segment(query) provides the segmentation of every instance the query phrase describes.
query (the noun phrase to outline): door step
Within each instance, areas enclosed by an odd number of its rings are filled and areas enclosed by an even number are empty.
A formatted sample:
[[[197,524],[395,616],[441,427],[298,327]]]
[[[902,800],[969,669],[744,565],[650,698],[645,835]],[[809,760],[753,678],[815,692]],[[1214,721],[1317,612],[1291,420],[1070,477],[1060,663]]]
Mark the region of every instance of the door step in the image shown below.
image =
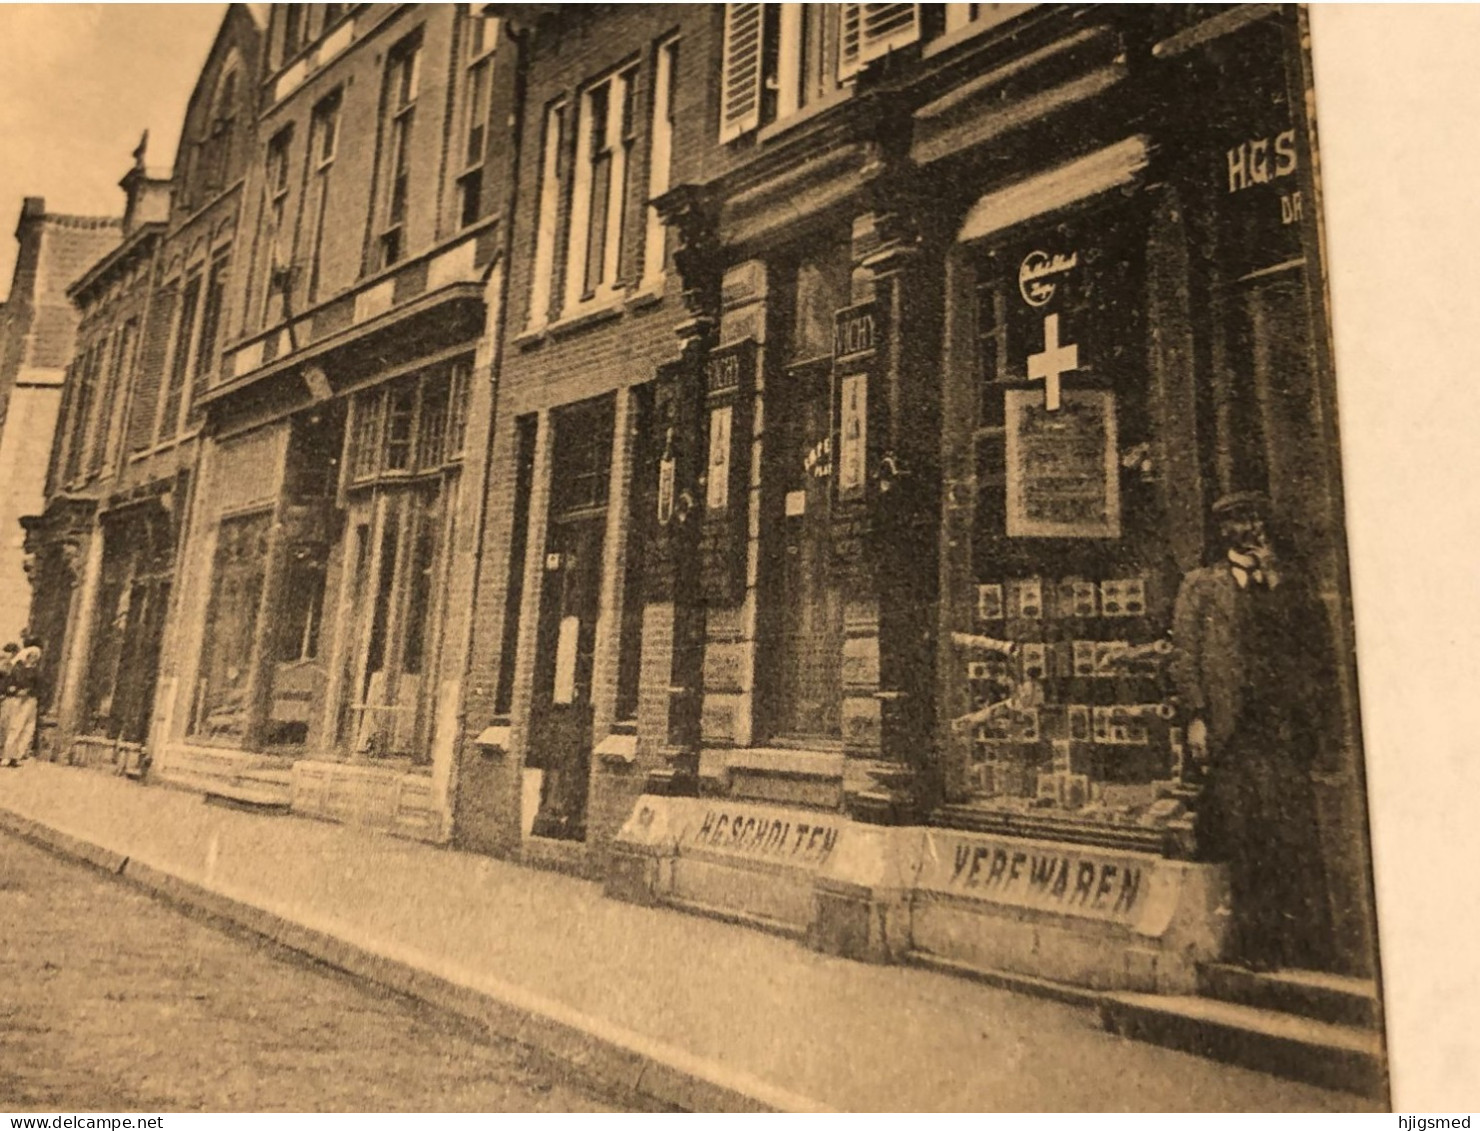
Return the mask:
[[[1233,1003],[1298,1015],[1315,1020],[1376,1030],[1381,1029],[1381,1009],[1375,981],[1319,971],[1287,970],[1258,973],[1234,965],[1210,964],[1199,969],[1199,992],[1203,996]]]
[[[1387,1094],[1387,1078],[1381,1033],[1369,1028],[1329,1022],[1267,1008],[1198,996],[1169,996],[1127,993],[1106,995],[1099,1008],[1104,1026],[1113,1033],[1303,1082],[1383,1100]]]

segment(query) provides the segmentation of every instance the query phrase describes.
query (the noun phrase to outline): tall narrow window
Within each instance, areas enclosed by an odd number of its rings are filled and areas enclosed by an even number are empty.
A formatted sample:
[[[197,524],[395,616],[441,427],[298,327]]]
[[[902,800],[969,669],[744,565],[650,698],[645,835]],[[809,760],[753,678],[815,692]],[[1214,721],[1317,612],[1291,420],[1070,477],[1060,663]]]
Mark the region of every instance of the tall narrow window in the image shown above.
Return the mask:
[[[166,440],[174,436],[178,430],[186,376],[189,369],[191,348],[201,290],[201,276],[197,273],[188,279],[183,290],[165,391],[156,430],[156,442]]]
[[[418,384],[414,378],[402,380],[391,387],[388,393],[384,469],[388,471],[409,471],[411,467],[418,396]]]
[[[130,319],[123,325],[114,362],[115,375],[112,394],[108,399],[108,407],[103,410],[107,417],[106,432],[100,450],[100,470],[110,472],[122,442],[122,435],[127,419],[127,406],[132,394],[133,376],[136,365],[136,352],[138,320]]]
[[[238,74],[234,70],[227,73],[223,79],[212,113],[202,159],[204,184],[208,192],[220,191],[227,184],[231,169],[231,144],[235,133],[237,106]]]
[[[410,180],[411,150],[417,97],[419,92],[421,45],[418,33],[400,43],[392,50],[388,66],[386,106],[389,132],[385,149],[386,157],[379,267],[384,268],[399,262],[406,254],[405,228]]]
[[[289,188],[289,155],[292,137],[291,126],[281,130],[269,141],[265,164],[265,191],[267,199],[265,245],[265,275],[263,324],[271,321],[282,312],[281,300],[292,254],[287,219]]]
[[[615,286],[619,269],[626,205],[627,172],[633,136],[635,68],[628,68],[589,88],[583,96],[578,131],[565,302],[567,309],[599,298]]]
[[[410,562],[411,571],[405,619],[402,660],[402,672],[409,674],[421,674],[425,664],[430,622],[430,614],[436,594],[436,570],[440,514],[434,509],[422,511],[417,517],[417,531]]]
[[[560,202],[565,180],[565,171],[562,153],[564,144],[566,105],[562,99],[546,107],[544,124],[537,228],[535,232],[534,263],[530,297],[529,325],[532,329],[544,326],[550,317],[553,292],[553,276],[557,245],[556,236]]]
[[[466,227],[482,217],[483,167],[486,154],[488,120],[494,63],[492,53],[497,37],[497,20],[474,17],[469,20],[469,62],[465,88],[461,166],[463,171],[458,178],[459,225]]]
[[[311,143],[311,159],[313,163],[312,201],[313,215],[310,249],[308,299],[310,303],[317,301],[320,289],[322,266],[322,245],[328,210],[330,175],[336,155],[341,104],[341,92],[336,90],[317,104],[313,116],[313,137]]]
[[[671,186],[675,110],[675,88],[678,63],[679,42],[675,37],[660,44],[655,55],[649,171],[648,196],[650,202],[663,195]],[[654,206],[649,202],[647,212],[642,275],[642,285],[654,284],[662,277],[667,265],[667,230]]]
[[[266,551],[272,516],[269,511],[223,518],[219,524],[193,709],[191,733],[202,738],[239,740],[246,730],[248,675],[266,570]]]
[[[289,3],[282,5],[283,15],[283,31],[281,63],[287,63],[299,50],[302,45],[302,36],[304,5]]]
[[[349,462],[351,482],[362,482],[375,477],[380,467],[383,405],[386,391],[381,387],[357,394],[354,401],[354,425],[351,440],[352,447]]]
[[[465,453],[468,400],[470,393],[472,364],[468,361],[460,361],[453,364],[448,381],[449,399],[444,456],[445,461],[460,459]]]
[[[95,343],[84,355],[78,366],[78,389],[71,445],[68,456],[65,480],[69,485],[77,482],[81,474],[93,404],[95,397],[94,385],[97,377],[100,345]]]
[[[110,338],[106,363],[100,365],[97,398],[92,410],[93,419],[90,423],[86,463],[86,477],[91,480],[102,471],[111,415],[110,409],[117,394],[123,352],[120,334],[115,332]]]
[[[583,298],[591,297],[604,280],[607,225],[609,220],[613,156],[611,84],[602,84],[588,95],[586,127],[589,131],[590,188],[588,202],[589,211]]]
[[[218,255],[212,262],[206,286],[199,339],[196,349],[192,374],[191,401],[193,405],[207,388],[210,376],[215,371],[229,259],[224,255]]]

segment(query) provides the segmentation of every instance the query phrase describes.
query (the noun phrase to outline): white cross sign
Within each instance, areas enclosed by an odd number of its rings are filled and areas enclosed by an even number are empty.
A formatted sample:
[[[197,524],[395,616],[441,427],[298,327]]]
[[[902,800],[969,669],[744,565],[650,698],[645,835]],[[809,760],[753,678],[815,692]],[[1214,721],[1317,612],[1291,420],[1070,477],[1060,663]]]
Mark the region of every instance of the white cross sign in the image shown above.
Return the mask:
[[[1060,379],[1062,375],[1079,368],[1077,344],[1059,344],[1059,314],[1048,314],[1044,320],[1044,351],[1028,356],[1028,377],[1030,381],[1044,380],[1045,384],[1045,410],[1053,412],[1060,408]]]

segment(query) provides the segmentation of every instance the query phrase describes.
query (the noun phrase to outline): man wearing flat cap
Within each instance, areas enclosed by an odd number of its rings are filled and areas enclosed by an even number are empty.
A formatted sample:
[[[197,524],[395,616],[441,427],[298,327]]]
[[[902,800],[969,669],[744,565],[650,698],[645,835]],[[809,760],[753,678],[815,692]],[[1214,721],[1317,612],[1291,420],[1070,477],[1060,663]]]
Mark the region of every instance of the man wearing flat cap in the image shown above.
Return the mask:
[[[1291,565],[1278,555],[1269,531],[1270,501],[1258,492],[1240,492],[1222,497],[1212,507],[1223,555],[1211,565],[1192,570],[1184,576],[1175,605],[1173,675],[1194,758],[1206,768],[1206,785],[1198,805],[1198,844],[1204,858],[1229,864],[1233,917],[1233,958],[1254,970],[1325,967],[1331,932],[1311,773],[1326,766],[1337,722],[1330,706],[1336,680],[1323,610]]]

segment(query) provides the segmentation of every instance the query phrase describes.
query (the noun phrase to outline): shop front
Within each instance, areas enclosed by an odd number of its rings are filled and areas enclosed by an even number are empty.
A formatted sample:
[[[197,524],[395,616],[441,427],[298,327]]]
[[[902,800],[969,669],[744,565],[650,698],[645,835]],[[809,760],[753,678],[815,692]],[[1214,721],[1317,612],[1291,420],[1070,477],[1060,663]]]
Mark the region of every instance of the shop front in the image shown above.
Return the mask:
[[[467,623],[450,596],[465,580],[456,548],[471,521],[463,482],[470,409],[487,414],[489,391],[471,380],[484,307],[479,293],[466,288],[453,301],[391,319],[396,332],[372,326],[347,341],[265,365],[248,383],[214,392],[208,406],[215,435],[204,453],[186,587],[183,658],[161,700],[171,703],[171,738],[159,763],[163,775],[237,801],[375,827],[419,839],[442,840],[448,835],[447,777],[457,718]]]
[[[801,225],[753,220],[751,189],[720,210],[719,237],[748,257],[726,273],[704,394],[709,469],[695,492],[702,508],[703,709],[693,786],[644,795],[620,837],[607,887],[615,894],[752,917],[842,954],[1002,972],[1104,989],[1193,993],[1202,968],[1230,954],[1233,917],[1226,862],[1199,834],[1208,807],[1194,709],[1179,682],[1178,597],[1190,572],[1225,561],[1212,504],[1234,492],[1261,491],[1292,527],[1301,562],[1330,615],[1302,645],[1310,655],[1349,652],[1335,452],[1318,285],[1303,265],[1318,260],[1302,96],[1283,21],[1252,22],[1189,47],[1221,53],[1214,66],[1182,67],[1178,42],[1131,68],[1106,28],[1084,29],[992,83],[910,96],[908,152],[892,137],[862,151],[863,195],[832,191],[841,158],[793,199],[830,201]],[[1324,858],[1298,867],[1327,874],[1337,925],[1329,969],[1370,974],[1370,908],[1351,804],[1361,792],[1332,782],[1318,810]],[[1332,757],[1358,765],[1351,700],[1335,670]],[[741,498],[745,525],[726,525]]]

